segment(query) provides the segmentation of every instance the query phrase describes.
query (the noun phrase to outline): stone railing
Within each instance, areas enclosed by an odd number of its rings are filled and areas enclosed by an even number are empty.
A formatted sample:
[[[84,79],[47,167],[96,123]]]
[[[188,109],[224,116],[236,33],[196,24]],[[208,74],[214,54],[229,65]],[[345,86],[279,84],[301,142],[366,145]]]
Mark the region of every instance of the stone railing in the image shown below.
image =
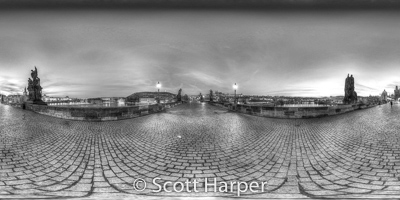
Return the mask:
[[[231,103],[208,102],[211,104],[220,107],[225,108],[232,111],[254,115],[266,117],[279,118],[311,118],[328,116],[340,114],[352,111],[376,106],[377,105],[364,105],[360,104],[356,105],[342,105],[328,106],[306,107],[279,107],[259,105],[249,105],[239,104],[235,106]]]
[[[161,104],[157,104],[141,106],[117,107],[62,107],[42,105],[30,104],[25,104],[25,109],[33,111],[42,114],[46,115],[65,119],[87,121],[106,121],[128,119],[150,114],[160,112],[168,108],[176,107],[174,106],[181,104],[180,102],[170,102],[172,103]]]
[[[3,102],[2,104],[8,105],[13,107],[22,108],[22,104],[20,103],[9,103]]]

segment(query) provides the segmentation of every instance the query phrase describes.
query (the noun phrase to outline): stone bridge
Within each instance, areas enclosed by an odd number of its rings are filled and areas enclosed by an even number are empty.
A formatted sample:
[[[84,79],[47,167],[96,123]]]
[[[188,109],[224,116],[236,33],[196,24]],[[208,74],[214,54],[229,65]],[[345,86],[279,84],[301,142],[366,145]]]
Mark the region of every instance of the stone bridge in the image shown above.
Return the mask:
[[[176,181],[197,180],[201,182],[206,178],[215,178],[219,181],[268,182],[264,192],[246,192],[240,195],[244,198],[349,198],[355,197],[400,198],[400,105],[383,105],[372,108],[329,117],[310,119],[281,119],[265,118],[227,111],[218,107],[198,103],[182,104],[163,112],[132,119],[102,122],[71,121],[38,114],[33,112],[0,104],[0,198],[148,198],[153,199],[160,196],[181,197],[213,196],[218,197],[237,197],[236,193],[204,192],[204,184],[200,184],[198,193],[178,192],[152,192],[156,187],[151,183],[153,178],[159,178],[164,181]],[[145,191],[134,190],[133,183],[138,177],[148,182]]]

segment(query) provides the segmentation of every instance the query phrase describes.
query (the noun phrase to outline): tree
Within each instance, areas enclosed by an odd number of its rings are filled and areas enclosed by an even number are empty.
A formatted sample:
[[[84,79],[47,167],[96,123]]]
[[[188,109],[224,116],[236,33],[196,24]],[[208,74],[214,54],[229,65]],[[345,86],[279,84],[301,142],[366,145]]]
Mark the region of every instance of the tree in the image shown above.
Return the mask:
[[[214,91],[210,90],[210,102],[213,102],[213,92]]]

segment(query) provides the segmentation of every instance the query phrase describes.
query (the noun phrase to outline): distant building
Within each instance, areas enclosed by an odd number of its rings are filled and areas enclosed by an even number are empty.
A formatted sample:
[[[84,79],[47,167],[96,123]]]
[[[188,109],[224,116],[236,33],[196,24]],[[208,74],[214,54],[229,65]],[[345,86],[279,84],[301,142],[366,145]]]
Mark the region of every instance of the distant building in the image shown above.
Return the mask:
[[[87,101],[88,103],[95,104],[102,104],[103,102],[104,101],[100,98],[88,98]]]
[[[336,104],[342,104],[343,102],[343,100],[344,96],[331,96],[330,99],[331,103]]]
[[[6,98],[5,102],[9,104],[17,104],[21,103],[21,96],[23,95],[18,95],[19,94],[15,95],[8,95]]]
[[[72,99],[67,96],[65,97],[53,97],[47,96],[45,93],[42,97],[42,101],[47,102],[62,102],[71,101]]]
[[[260,97],[257,96],[253,97],[249,97],[243,98],[244,100],[243,102],[246,104],[263,104],[272,103],[275,101],[271,98],[265,97]],[[239,98],[239,102],[241,102],[240,100]]]
[[[381,96],[373,96],[371,95],[367,97],[360,97],[359,102],[361,102],[365,104],[380,104],[381,98]]]
[[[29,98],[25,87],[24,90],[22,97],[21,95],[21,97],[20,102],[23,103],[27,101],[28,101]]]
[[[95,98],[88,98],[87,101],[88,103],[97,104],[108,104],[121,103],[125,103],[125,98],[123,97],[99,97]]]
[[[159,99],[160,97],[160,102],[163,103],[173,102],[176,101],[176,94],[173,94],[169,92],[138,92],[126,97],[126,102],[129,103],[155,103],[158,97]]]

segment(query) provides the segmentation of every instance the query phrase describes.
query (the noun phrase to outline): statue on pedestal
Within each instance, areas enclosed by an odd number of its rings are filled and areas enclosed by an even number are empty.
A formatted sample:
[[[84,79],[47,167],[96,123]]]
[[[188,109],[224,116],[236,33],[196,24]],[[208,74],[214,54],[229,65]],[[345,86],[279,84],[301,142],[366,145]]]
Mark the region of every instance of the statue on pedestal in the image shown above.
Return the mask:
[[[28,100],[33,100],[33,96],[34,92],[33,87],[33,82],[30,77],[28,80]]]
[[[182,89],[179,89],[177,96],[177,101],[180,102],[182,101],[182,96],[181,95]]]
[[[40,85],[40,79],[38,76],[38,71],[36,67],[35,66],[35,70],[31,70],[31,78],[28,79],[28,88],[29,96],[28,100],[34,104],[41,104],[46,105],[46,103],[42,101],[42,88]]]
[[[343,101],[343,104],[353,104],[357,103],[357,93],[355,91],[354,82],[354,78],[352,74],[349,78],[349,73],[347,77],[345,80],[345,87],[344,89],[345,93]]]
[[[399,86],[396,86],[394,92],[394,98],[396,102],[400,97],[400,91],[398,87]]]
[[[383,101],[387,101],[387,97],[388,95],[385,89],[384,90],[381,95],[381,100]]]

